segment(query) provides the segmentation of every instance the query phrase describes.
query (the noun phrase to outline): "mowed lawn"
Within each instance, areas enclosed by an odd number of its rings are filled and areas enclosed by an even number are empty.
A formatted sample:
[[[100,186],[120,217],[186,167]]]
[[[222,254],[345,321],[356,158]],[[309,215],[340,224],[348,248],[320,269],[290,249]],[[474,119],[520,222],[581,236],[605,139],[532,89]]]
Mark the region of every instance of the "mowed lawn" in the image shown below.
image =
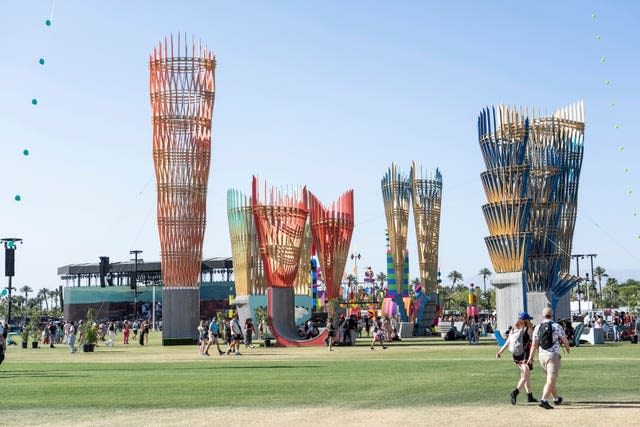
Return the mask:
[[[163,347],[159,345],[159,335],[152,335],[151,344],[143,347],[136,343],[109,348],[102,345],[93,353],[68,355],[68,347],[31,349],[11,348],[4,363],[0,367],[0,385],[4,408],[36,414],[48,410],[72,413],[89,409],[104,410],[169,409],[249,407],[255,409],[321,407],[371,409],[418,408],[464,406],[510,407],[508,396],[519,376],[508,352],[499,360],[494,359],[497,346],[492,339],[484,338],[480,345],[470,346],[463,342],[449,344],[438,338],[407,339],[384,350],[378,347],[373,352],[365,345],[337,349],[330,353],[324,348],[247,348],[242,356],[221,356],[212,348],[210,357],[199,356],[197,346]],[[608,343],[601,346],[582,346],[563,356],[559,390],[568,405],[617,405],[640,409],[640,346],[627,343]],[[542,369],[536,364],[532,379],[535,397],[540,396],[544,380]]]

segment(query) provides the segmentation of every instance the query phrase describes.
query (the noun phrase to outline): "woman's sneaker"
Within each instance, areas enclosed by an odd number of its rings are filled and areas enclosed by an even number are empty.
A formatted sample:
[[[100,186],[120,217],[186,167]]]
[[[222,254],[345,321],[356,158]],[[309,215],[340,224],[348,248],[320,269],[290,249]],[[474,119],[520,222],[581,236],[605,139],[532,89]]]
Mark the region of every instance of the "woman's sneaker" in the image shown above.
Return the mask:
[[[549,401],[545,401],[541,400],[538,406],[539,406],[545,409],[555,409],[547,402]]]
[[[558,396],[557,397],[553,402],[555,406],[556,404],[556,406],[561,404],[563,400],[562,397]]]

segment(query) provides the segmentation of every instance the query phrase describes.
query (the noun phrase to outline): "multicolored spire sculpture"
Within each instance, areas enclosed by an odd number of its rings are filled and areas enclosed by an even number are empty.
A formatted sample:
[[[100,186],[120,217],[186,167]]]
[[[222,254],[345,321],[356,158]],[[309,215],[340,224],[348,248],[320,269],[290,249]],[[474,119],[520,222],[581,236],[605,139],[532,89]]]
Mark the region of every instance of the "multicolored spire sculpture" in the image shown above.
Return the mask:
[[[498,328],[504,330],[516,318],[518,311],[526,310],[537,316],[547,304],[553,307],[557,317],[569,316],[568,292],[577,282],[578,278],[568,275],[572,239],[577,209],[577,196],[584,142],[583,106],[581,102],[565,108],[548,117],[537,116],[535,112],[506,106],[487,108],[481,112],[478,122],[480,144],[487,169],[481,176],[488,202],[483,208],[490,236],[485,239],[496,274],[492,282],[497,289]]]
[[[195,39],[190,43],[179,35],[176,42],[172,36],[159,43],[149,58],[150,76],[150,92],[152,115],[153,154],[157,186],[157,220],[160,240],[163,283],[163,344],[173,344],[191,342],[197,338],[194,328],[200,317],[199,279],[202,257],[202,247],[206,224],[206,199],[211,153],[211,130],[215,91],[215,58],[213,53]]]
[[[398,306],[399,312],[403,322],[407,322],[407,311],[404,306],[402,298],[406,274],[405,269],[405,265],[407,250],[407,241],[411,188],[409,179],[400,172],[395,164],[392,164],[382,180],[381,184],[385,214],[389,236],[391,253],[393,261],[395,275],[396,293],[395,301]]]

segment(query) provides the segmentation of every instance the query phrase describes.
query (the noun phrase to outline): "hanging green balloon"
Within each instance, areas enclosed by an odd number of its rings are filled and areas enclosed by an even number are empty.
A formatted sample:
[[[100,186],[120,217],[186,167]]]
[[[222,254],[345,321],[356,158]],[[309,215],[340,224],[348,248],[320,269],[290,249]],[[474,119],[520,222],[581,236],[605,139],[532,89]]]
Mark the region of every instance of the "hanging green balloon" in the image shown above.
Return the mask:
[[[32,105],[34,105],[34,106],[38,104],[37,98],[36,100],[35,98],[31,100]]]
[[[615,130],[616,129],[617,129],[621,128],[621,124],[617,123],[614,125]]]
[[[624,146],[620,146],[619,149],[620,151],[624,151]]]
[[[624,168],[624,172],[627,173],[629,172],[629,168]]]
[[[45,60],[42,58],[40,58],[38,62],[40,65],[44,65],[45,64]]]
[[[45,21],[45,25],[47,26],[51,26],[51,21],[50,19],[46,19]]]
[[[597,35],[595,36],[596,40],[601,40],[601,36],[599,35]]]
[[[609,80],[605,80],[605,85],[608,86],[610,85],[610,81]]]
[[[28,156],[30,153],[28,149],[24,149],[23,151],[23,155],[26,156]]]
[[[596,14],[594,13],[592,13],[592,18],[595,19],[596,18]]]
[[[15,195],[14,200],[17,201],[21,201],[21,196],[19,195]]]
[[[610,103],[610,107],[613,108],[615,107],[615,103]]]
[[[601,57],[600,61],[601,63],[605,63],[607,59],[606,57]]]

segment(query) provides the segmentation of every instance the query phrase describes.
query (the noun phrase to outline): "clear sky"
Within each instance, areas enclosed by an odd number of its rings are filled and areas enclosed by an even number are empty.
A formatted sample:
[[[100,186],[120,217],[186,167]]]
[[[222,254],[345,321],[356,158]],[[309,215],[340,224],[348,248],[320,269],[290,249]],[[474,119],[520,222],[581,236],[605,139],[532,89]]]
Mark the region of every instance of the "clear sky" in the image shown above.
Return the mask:
[[[18,248],[15,285],[51,288],[59,283],[55,268],[66,264],[98,261],[98,255],[110,256],[112,261],[128,260],[130,249],[143,249],[145,260],[159,260],[159,243],[155,212],[155,179],[152,165],[148,57],[155,43],[172,33],[186,32],[203,40],[217,55],[212,167],[209,181],[208,218],[204,257],[231,255],[226,216],[226,189],[233,187],[249,193],[252,173],[277,185],[304,184],[327,204],[349,188],[355,189],[356,227],[351,248],[362,254],[361,267],[371,265],[377,273],[385,268],[385,221],[379,181],[393,160],[407,172],[414,159],[430,170],[439,166],[444,180],[439,265],[445,277],[453,268],[463,273],[466,284],[479,282],[478,269],[491,266],[483,239],[488,232],[480,207],[486,201],[479,177],[484,168],[477,138],[477,115],[484,106],[501,103],[529,105],[549,112],[575,101],[584,100],[586,115],[585,149],[573,253],[599,253],[596,263],[621,278],[640,275],[640,210],[639,120],[640,2],[630,1],[449,2],[421,1],[227,2],[129,1],[0,1],[0,158],[3,162],[0,189],[0,235],[22,237],[25,243]],[[410,225],[411,277],[417,277],[415,236]]]

